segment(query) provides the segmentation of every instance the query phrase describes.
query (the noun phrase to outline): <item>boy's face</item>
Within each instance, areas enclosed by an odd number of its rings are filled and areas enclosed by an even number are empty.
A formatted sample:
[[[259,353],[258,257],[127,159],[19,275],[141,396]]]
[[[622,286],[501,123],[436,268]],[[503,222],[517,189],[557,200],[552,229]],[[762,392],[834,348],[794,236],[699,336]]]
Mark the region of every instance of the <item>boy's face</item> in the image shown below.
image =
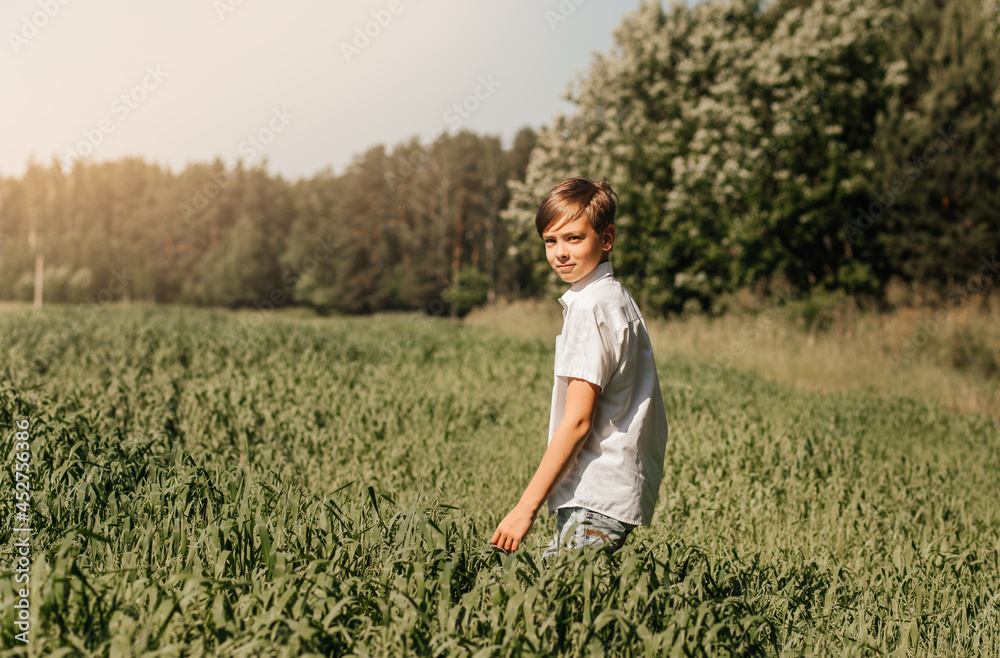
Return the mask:
[[[598,235],[585,217],[580,217],[574,220],[553,222],[542,234],[545,245],[547,260],[564,282],[572,284],[589,274],[599,263],[607,259],[607,255],[613,245],[615,229],[614,225],[609,226],[602,236]]]

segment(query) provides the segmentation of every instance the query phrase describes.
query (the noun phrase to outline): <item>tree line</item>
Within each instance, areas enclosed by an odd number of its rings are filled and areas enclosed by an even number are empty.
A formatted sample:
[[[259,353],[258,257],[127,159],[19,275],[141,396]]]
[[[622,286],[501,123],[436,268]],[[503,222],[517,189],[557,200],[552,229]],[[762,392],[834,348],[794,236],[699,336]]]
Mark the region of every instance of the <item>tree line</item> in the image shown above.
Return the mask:
[[[31,300],[34,290],[36,254],[44,255],[44,300],[64,302],[107,301],[112,298],[215,306],[272,308],[277,305],[304,304],[322,311],[359,312],[423,308],[455,314],[499,296],[515,295],[525,282],[502,266],[509,243],[498,213],[509,203],[508,180],[523,178],[536,133],[525,127],[505,150],[499,138],[463,131],[423,146],[416,138],[388,150],[380,145],[355,158],[341,176],[326,172],[293,182],[266,172],[266,162],[252,168],[215,162],[188,166],[178,173],[136,158],[98,163],[79,161],[66,174],[55,160],[48,167],[33,162],[21,178],[0,180],[0,287],[8,298]]]
[[[22,177],[0,179],[0,297],[30,300],[38,267],[44,272],[44,299],[71,302],[117,298],[231,307],[300,304],[323,311],[358,312],[419,308],[456,315],[498,298],[552,294],[560,289],[545,261],[533,221],[538,202],[555,183],[574,174],[608,179],[619,193],[618,236],[613,258],[617,274],[651,313],[712,308],[722,295],[743,288],[837,291],[879,300],[892,280],[940,291],[942,295],[976,277],[996,281],[995,254],[1000,238],[1000,11],[997,0],[711,0],[693,5],[645,2],[616,28],[613,49],[596,57],[566,95],[576,110],[555,118],[538,133],[525,127],[506,149],[498,137],[463,131],[422,145],[417,139],[359,154],[345,172],[290,181],[266,171],[266,165],[226,167],[219,161],[191,165],[178,172],[134,158],[100,163],[77,161],[69,171],[32,162]]]

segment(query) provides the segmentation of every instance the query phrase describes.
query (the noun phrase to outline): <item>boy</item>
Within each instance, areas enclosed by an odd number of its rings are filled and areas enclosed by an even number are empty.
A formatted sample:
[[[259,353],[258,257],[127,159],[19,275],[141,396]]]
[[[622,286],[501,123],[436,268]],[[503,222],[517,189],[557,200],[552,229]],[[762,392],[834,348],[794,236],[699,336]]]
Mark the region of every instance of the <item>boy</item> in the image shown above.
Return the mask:
[[[570,288],[560,299],[564,318],[563,331],[557,338],[548,446],[537,470],[516,506],[498,526],[490,542],[507,553],[516,550],[532,527],[542,503],[547,500],[550,513],[557,515],[557,533],[542,559],[561,549],[600,544],[616,551],[636,525],[649,525],[659,490],[668,428],[651,347],[644,321],[630,293],[614,278],[609,256],[614,240],[615,194],[608,183],[577,177],[559,183],[542,201],[536,215],[536,227],[545,244],[547,261]]]

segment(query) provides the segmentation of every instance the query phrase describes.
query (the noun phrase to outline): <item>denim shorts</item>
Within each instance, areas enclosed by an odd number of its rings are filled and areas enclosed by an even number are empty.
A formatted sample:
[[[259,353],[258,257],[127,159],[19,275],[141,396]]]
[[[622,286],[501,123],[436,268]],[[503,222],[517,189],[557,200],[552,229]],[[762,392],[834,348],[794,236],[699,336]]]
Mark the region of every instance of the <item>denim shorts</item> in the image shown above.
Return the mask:
[[[635,527],[599,513],[580,507],[567,507],[557,509],[557,531],[552,541],[542,554],[543,561],[563,548],[572,549],[603,545],[611,552],[618,550]]]

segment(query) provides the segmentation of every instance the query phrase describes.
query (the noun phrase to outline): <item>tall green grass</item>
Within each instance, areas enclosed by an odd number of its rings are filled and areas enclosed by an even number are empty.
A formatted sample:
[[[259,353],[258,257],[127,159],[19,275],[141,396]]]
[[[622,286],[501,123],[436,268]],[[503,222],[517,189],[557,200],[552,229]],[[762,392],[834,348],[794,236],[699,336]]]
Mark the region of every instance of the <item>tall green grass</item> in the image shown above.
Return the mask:
[[[958,414],[906,398],[885,399],[865,390],[827,395],[798,391],[730,370],[706,380],[703,362],[660,354],[658,365],[671,432],[655,524],[637,530],[618,554],[570,553],[543,567],[538,558],[554,529],[551,517],[540,518],[524,550],[503,557],[487,545],[493,528],[520,494],[544,451],[551,378],[551,341],[508,337],[440,319],[399,316],[313,320],[275,318],[251,327],[224,313],[170,309],[0,313],[0,421],[6,483],[12,478],[13,421],[28,417],[34,434],[33,639],[27,648],[13,641],[13,573],[0,573],[0,643],[22,655],[341,655],[598,656],[834,655],[957,656],[1000,655],[1000,422],[988,416]],[[0,515],[2,565],[12,563],[11,512]],[[5,510],[12,511],[11,486],[3,485]]]

